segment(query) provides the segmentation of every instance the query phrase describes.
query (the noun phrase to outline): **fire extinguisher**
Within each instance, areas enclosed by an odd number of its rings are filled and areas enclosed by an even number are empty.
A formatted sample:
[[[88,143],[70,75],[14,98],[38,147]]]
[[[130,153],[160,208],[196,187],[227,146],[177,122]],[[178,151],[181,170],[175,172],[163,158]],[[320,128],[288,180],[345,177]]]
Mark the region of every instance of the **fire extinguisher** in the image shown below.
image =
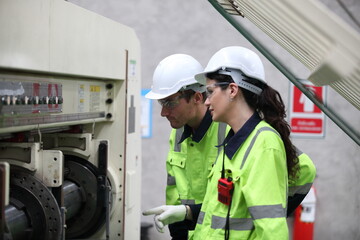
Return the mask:
[[[314,227],[315,217],[315,210],[316,200],[315,189],[316,188],[312,187],[302,202],[296,209],[294,215],[293,240],[313,240]]]

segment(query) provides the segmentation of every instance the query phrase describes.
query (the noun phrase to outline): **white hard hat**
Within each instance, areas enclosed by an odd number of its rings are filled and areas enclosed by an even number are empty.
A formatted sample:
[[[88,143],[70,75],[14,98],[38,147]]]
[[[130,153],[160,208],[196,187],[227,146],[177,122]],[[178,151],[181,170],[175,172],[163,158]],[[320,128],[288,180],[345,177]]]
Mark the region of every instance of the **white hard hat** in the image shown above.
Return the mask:
[[[185,90],[191,89],[195,91],[205,92],[205,87],[197,82],[194,77],[195,74],[203,71],[203,68],[199,62],[192,57],[188,55],[184,54],[174,54],[165,58],[159,63],[154,72],[153,79],[153,84],[150,92],[145,95],[146,98],[153,99],[162,99],[167,97],[177,92],[182,89]]]
[[[248,77],[256,79],[266,84],[264,69],[263,64],[261,60],[257,54],[251,50],[243,47],[235,46],[231,46],[223,48],[218,51],[212,56],[203,72],[196,74],[195,78],[199,83],[204,84],[206,83],[206,74],[208,73],[215,72],[222,69],[223,70],[229,69],[238,70],[244,74]],[[235,74],[229,73],[228,75],[232,76],[234,81],[239,84],[240,79],[236,79]]]

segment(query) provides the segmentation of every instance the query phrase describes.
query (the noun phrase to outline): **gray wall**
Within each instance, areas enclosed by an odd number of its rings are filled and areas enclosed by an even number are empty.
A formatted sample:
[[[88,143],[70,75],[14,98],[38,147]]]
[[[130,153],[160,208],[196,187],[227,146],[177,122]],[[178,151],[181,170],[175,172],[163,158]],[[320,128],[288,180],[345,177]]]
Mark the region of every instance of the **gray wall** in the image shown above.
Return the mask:
[[[194,56],[205,66],[207,62],[213,53],[224,46],[237,45],[248,47],[256,51],[249,42],[236,31],[207,1],[161,0],[152,1],[140,0],[136,1],[102,0],[71,0],[71,2],[107,17],[135,29],[141,43],[142,51],[142,80],[143,88],[150,88],[154,69],[160,60],[173,53],[185,53]],[[293,139],[296,145],[311,156],[317,168],[317,176],[315,183],[317,197],[316,212],[315,235],[316,240],[360,239],[360,188],[358,184],[360,180],[360,148],[340,128],[329,119],[326,119],[326,136],[322,139]],[[168,147],[167,143],[170,127],[166,119],[160,117],[160,109],[158,104],[153,102],[153,137],[149,139],[143,139],[142,148],[143,163],[142,196],[142,210],[163,204],[165,200],[164,190],[166,181],[165,162]],[[327,98],[329,105],[335,109],[359,131],[360,121],[360,113],[329,88]],[[284,101],[288,106],[289,81],[265,59],[261,55],[265,65],[267,81],[282,94]],[[327,1],[323,1],[341,15],[352,25],[357,28],[336,1]],[[346,3],[350,10],[359,18],[360,2],[355,0],[347,0]],[[307,71],[298,66],[294,60],[285,58],[288,64],[299,73],[300,77],[306,77]],[[157,240],[169,239],[168,231],[159,235],[154,227],[150,229],[151,239]],[[281,49],[270,40],[264,36],[260,37],[276,51],[282,53]],[[152,217],[142,217],[142,221],[152,223]]]

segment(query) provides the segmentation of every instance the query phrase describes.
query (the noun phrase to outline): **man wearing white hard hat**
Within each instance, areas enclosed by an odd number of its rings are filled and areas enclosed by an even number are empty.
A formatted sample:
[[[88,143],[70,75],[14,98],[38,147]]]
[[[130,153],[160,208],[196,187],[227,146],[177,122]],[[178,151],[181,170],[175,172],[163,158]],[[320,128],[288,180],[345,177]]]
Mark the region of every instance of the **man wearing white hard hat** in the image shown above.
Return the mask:
[[[166,210],[173,213],[178,210],[186,212],[185,204],[201,204],[205,194],[208,174],[218,154],[218,150],[215,146],[221,144],[225,136],[226,125],[213,122],[205,104],[205,87],[194,79],[194,75],[199,72],[203,71],[201,64],[191,56],[184,54],[174,54],[167,57],[160,62],[154,72],[152,89],[145,97],[151,99],[157,99],[162,107],[161,116],[166,117],[173,129],[170,136],[169,142],[170,146],[166,163],[166,167],[168,175],[167,179],[166,196],[166,204],[171,206],[161,206],[144,212],[145,215],[154,214],[160,214]],[[187,222],[180,215],[180,222],[168,225],[173,240],[177,240],[188,239],[188,229]],[[162,233],[164,225],[160,220],[155,219],[157,229]]]

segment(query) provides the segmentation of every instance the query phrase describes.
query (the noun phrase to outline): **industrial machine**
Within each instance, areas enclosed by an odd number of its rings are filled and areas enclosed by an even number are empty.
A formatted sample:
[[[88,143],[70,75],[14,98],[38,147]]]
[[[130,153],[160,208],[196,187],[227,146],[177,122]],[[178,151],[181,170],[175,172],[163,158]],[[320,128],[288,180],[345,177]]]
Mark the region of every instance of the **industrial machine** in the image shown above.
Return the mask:
[[[78,239],[140,239],[140,190],[141,150],[140,109],[140,44],[134,31],[130,28],[62,0],[0,0],[0,108],[0,239],[32,239],[37,240]]]

